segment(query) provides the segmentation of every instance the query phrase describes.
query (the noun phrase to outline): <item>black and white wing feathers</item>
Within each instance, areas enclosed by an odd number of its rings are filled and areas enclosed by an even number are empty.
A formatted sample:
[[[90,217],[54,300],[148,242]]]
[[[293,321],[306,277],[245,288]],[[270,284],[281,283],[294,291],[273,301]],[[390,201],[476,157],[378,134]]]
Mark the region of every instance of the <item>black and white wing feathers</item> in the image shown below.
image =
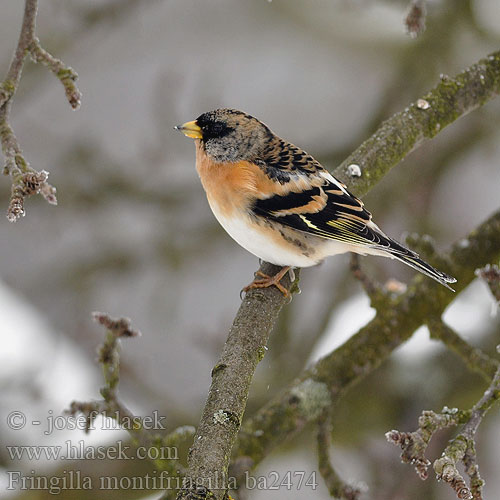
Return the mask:
[[[371,214],[364,207],[363,202],[350,193],[344,184],[337,180],[312,157],[300,149],[278,138],[279,143],[269,148],[269,152],[258,163],[266,172],[269,177],[279,182],[284,189],[284,194],[254,200],[252,211],[255,216],[262,217],[306,233],[358,247],[377,251],[399,260],[450,288],[447,283],[455,282],[455,279],[437,270],[419,258],[418,254],[385,235],[372,220]]]

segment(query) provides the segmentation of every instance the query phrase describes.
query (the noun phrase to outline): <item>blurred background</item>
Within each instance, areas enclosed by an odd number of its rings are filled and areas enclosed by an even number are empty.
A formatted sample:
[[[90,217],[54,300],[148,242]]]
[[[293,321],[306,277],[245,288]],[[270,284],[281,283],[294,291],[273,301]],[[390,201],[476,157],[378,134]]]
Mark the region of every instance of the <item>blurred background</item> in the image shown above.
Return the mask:
[[[500,10],[497,0],[428,0],[427,31],[415,41],[405,31],[404,21],[410,0],[249,0],[242,2],[227,0],[41,0],[37,32],[43,46],[77,71],[84,101],[76,114],[67,104],[61,84],[43,67],[27,63],[12,111],[12,123],[26,156],[36,170],[46,169],[58,191],[59,206],[53,207],[37,196],[26,201],[27,216],[13,225],[0,216],[0,442],[1,498],[42,499],[53,497],[46,491],[9,490],[9,471],[50,476],[76,469],[95,479],[100,475],[142,475],[153,468],[148,462],[102,461],[12,460],[5,445],[64,445],[65,441],[107,444],[129,439],[125,431],[43,431],[47,417],[60,415],[72,400],[98,399],[101,376],[95,353],[104,331],[91,321],[92,310],[130,317],[143,336],[123,343],[120,397],[136,415],[164,414],[168,432],[181,424],[197,425],[210,383],[210,375],[240,301],[239,290],[251,281],[259,262],[228,237],[211,214],[194,167],[194,144],[171,127],[218,107],[237,107],[259,118],[279,135],[304,148],[332,170],[386,119],[435,86],[441,74],[453,75],[500,46]],[[383,434],[390,429],[415,430],[421,410],[473,406],[487,386],[422,328],[392,358],[343,399],[334,417],[332,461],[345,479],[368,488],[365,499],[454,499],[451,489],[433,479],[421,483],[411,466],[400,464],[398,449],[387,443]],[[429,234],[443,251],[499,208],[500,104],[498,99],[458,121],[414,152],[363,199],[379,225],[393,237],[403,240],[405,231]],[[246,418],[293,379],[304,367],[348,338],[374,315],[363,292],[348,270],[348,256],[339,256],[301,273],[301,293],[286,307],[253,383]],[[456,298],[444,317],[465,339],[492,355],[499,340],[500,322],[487,287],[477,280]],[[317,470],[312,428],[268,456],[256,473]],[[496,498],[499,490],[500,430],[498,414],[492,411],[481,427],[478,446],[481,475],[486,481],[485,498]],[[4,79],[20,30],[24,1],[2,0],[0,7],[0,79]],[[362,258],[363,268],[383,282],[392,277],[407,283],[415,273],[397,262]],[[70,499],[159,498],[159,491],[90,491],[65,489],[59,496]],[[248,498],[327,499],[328,494],[318,473],[318,489],[251,491]],[[28,421],[22,430],[8,429],[5,417],[13,411],[22,411]],[[453,433],[441,432],[432,442],[428,458],[435,459]],[[10,190],[9,178],[0,182],[0,207],[7,208]]]

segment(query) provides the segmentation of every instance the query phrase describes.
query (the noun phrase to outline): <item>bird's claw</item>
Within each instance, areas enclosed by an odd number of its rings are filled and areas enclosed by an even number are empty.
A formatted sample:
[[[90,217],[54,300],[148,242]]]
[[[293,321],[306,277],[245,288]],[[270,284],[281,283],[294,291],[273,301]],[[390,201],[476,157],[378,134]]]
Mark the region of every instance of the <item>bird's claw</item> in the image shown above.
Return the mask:
[[[243,292],[247,292],[252,289],[261,288],[267,288],[274,285],[286,298],[290,298],[290,292],[279,282],[290,269],[285,267],[281,270],[274,276],[270,276],[258,270],[255,274],[256,277],[253,282],[246,286],[240,291],[240,297]],[[261,278],[262,279],[257,279],[257,276]]]

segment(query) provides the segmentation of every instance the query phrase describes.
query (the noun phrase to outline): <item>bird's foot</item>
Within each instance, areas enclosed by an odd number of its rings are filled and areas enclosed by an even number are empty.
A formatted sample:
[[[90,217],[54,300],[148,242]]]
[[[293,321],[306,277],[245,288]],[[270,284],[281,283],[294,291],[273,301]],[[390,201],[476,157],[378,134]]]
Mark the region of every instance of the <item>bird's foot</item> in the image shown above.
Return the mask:
[[[291,271],[291,266],[284,266],[278,273],[273,276],[270,276],[258,270],[255,274],[256,277],[253,282],[243,288],[241,292],[247,292],[252,289],[259,288],[266,288],[274,285],[285,297],[290,298],[290,292],[280,283],[281,279],[285,276],[287,272]]]

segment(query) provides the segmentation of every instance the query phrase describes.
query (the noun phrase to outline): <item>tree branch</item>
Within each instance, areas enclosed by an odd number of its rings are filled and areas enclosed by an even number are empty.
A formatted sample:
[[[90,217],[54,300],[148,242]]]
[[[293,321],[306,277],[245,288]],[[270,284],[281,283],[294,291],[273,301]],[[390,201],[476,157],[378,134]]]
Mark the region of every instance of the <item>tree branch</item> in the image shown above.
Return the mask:
[[[314,421],[329,407],[333,404],[351,387],[373,371],[399,346],[411,337],[412,333],[429,317],[439,317],[455,296],[423,276],[416,276],[410,284],[407,292],[398,296],[387,296],[389,302],[385,308],[379,308],[377,316],[340,347],[303,372],[294,383],[267,404],[245,423],[240,432],[235,453],[235,469],[239,471],[239,460],[254,467],[278,445],[290,439],[308,423]],[[500,256],[500,211],[493,215],[467,237],[454,244],[449,252],[444,256],[453,275],[457,276],[457,293],[465,288],[474,278],[474,270]]]
[[[342,480],[333,467],[330,462],[329,455],[331,424],[329,416],[325,415],[318,419],[317,441],[318,453],[318,469],[323,478],[331,496],[334,498],[342,500],[358,500],[361,493],[361,490],[347,484]]]
[[[440,319],[436,319],[427,322],[431,338],[442,341],[447,347],[461,358],[469,369],[481,375],[485,380],[489,382],[495,373],[499,365],[498,361],[491,358],[482,352],[480,349],[474,348],[459,336],[452,328],[447,325]]]
[[[500,51],[496,51],[453,78],[442,76],[441,81],[435,88],[401,112],[394,115],[383,123],[379,129],[347,158],[333,173],[338,178],[347,184],[350,190],[358,196],[362,196],[378,183],[385,174],[425,140],[433,137],[451,123],[482,105],[500,93]],[[358,165],[361,176],[352,175],[352,165]]]
[[[359,254],[351,253],[349,266],[351,272],[355,278],[359,281],[363,288],[366,293],[371,300],[372,304],[376,304],[382,300],[384,296],[384,291],[381,286],[377,282],[373,280],[361,269],[360,262]]]
[[[416,472],[420,479],[425,480],[428,476],[428,469],[430,462],[425,456],[425,452],[434,434],[438,431],[452,426],[456,426],[466,422],[470,415],[470,412],[461,412],[456,409],[450,409],[446,407],[439,414],[432,411],[423,411],[418,420],[419,427],[416,431],[409,433],[393,430],[386,433],[387,440],[391,443],[401,447],[403,450],[401,457],[402,461],[414,465]]]
[[[242,303],[231,328],[220,359],[212,371],[212,382],[206,404],[188,458],[188,468],[184,487],[177,499],[188,499],[194,496],[221,499],[225,497],[228,485],[228,467],[232,448],[241,424],[250,386],[255,369],[264,356],[269,336],[281,309],[288,301],[277,288],[271,287],[266,289],[255,289],[248,292]],[[279,271],[279,267],[264,262],[260,269],[265,274],[272,275]],[[292,294],[295,289],[288,272],[281,282]]]
[[[95,312],[93,316],[96,321],[106,328],[107,332],[105,340],[98,350],[99,356],[98,360],[102,367],[105,385],[100,390],[103,400],[85,402],[73,401],[67,413],[74,415],[81,413],[86,417],[86,432],[89,432],[96,417],[100,415],[116,420],[118,424],[128,431],[134,443],[142,445],[147,452],[147,456],[157,468],[168,471],[170,477],[176,477],[183,472],[182,467],[176,460],[167,458],[171,454],[162,452],[178,445],[194,435],[194,428],[190,426],[181,427],[164,436],[155,433],[151,430],[144,428],[141,417],[134,415],[120,400],[118,396],[118,387],[120,376],[120,367],[119,344],[121,338],[140,336],[140,332],[131,328],[130,321],[126,318],[113,319],[108,314]],[[171,500],[175,497],[175,492],[168,490],[164,498]],[[149,453],[152,448],[157,449],[157,453]]]
[[[500,305],[500,270],[498,265],[492,265],[488,264],[482,269],[478,270],[476,274],[483,280],[485,281],[489,288],[498,306]]]
[[[26,57],[29,53],[35,62],[40,62],[47,66],[59,79],[64,87],[67,98],[73,109],[77,109],[80,105],[81,94],[75,85],[77,74],[73,69],[65,65],[42,48],[35,34],[38,0],[26,0],[23,19],[19,41],[5,79],[0,85],[0,141],[5,159],[4,174],[10,176],[12,181],[11,194],[7,215],[9,221],[14,222],[20,217],[25,215],[24,204],[25,198],[35,194],[41,194],[51,204],[57,204],[56,189],[47,182],[48,175],[47,171],[37,171],[31,167],[25,158],[19,143],[10,124],[10,113],[14,96],[19,85]]]
[[[419,420],[419,427],[416,432],[407,433],[394,430],[385,434],[388,440],[402,448],[402,458],[403,462],[414,464],[418,474],[422,480],[427,478],[427,469],[430,463],[425,457],[425,451],[434,433],[445,427],[464,424],[462,430],[448,445],[443,452],[441,458],[435,460],[433,466],[437,479],[441,479],[450,485],[459,499],[468,500],[482,500],[482,490],[484,483],[479,474],[475,449],[475,434],[483,418],[487,412],[500,398],[500,366],[499,366],[488,388],[480,399],[471,410],[465,411],[445,408],[440,415],[430,411],[424,411]],[[457,464],[461,462],[464,464],[466,472],[470,479],[470,486],[468,486],[457,468]]]

